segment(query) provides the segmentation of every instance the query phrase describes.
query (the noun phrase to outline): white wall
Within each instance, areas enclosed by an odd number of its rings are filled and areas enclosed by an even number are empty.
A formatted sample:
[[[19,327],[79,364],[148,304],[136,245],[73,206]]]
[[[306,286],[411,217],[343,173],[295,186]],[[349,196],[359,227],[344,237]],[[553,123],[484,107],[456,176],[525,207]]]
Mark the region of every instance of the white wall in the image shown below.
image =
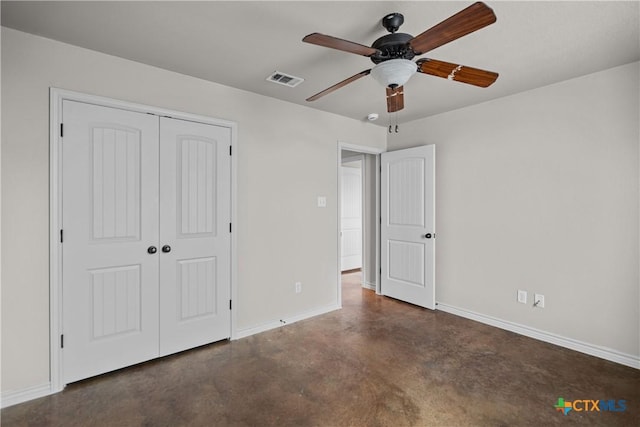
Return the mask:
[[[388,149],[392,150],[426,144],[436,144],[437,238],[437,302],[536,329],[627,355],[636,360],[640,357],[639,228],[639,62],[619,67],[523,93],[402,125],[400,133],[389,138]],[[538,309],[516,303],[517,289],[528,290],[530,303],[534,292],[546,295],[546,308]]]
[[[49,90],[50,86],[235,121],[238,125],[238,225],[238,299],[235,303],[239,330],[247,330],[335,305],[337,301],[337,141],[380,148],[386,147],[386,134],[383,128],[284,102],[8,29],[2,28],[2,394],[45,384],[49,381],[48,206],[49,194]],[[316,207],[317,195],[327,196],[328,206],[324,210]],[[295,281],[303,282],[303,293],[294,294]]]

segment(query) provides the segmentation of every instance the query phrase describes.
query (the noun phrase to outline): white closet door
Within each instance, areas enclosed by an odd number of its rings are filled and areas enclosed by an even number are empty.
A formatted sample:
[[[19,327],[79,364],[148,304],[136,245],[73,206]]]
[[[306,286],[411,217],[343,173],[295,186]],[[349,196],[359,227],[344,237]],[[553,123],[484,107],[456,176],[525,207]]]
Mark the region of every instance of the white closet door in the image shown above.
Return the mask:
[[[435,309],[435,160],[435,145],[430,145],[384,153],[381,157],[382,164],[381,183],[381,240],[382,294],[430,309]]]
[[[161,191],[160,210],[161,261],[160,268],[160,354],[165,355],[230,337],[230,205],[230,154],[231,136],[229,128],[202,124],[161,117],[160,126],[160,187]]]
[[[160,253],[150,254],[147,249],[158,244],[158,120],[156,116],[70,101],[63,101],[64,136],[62,140],[63,272],[63,361],[64,382],[67,383],[158,357],[158,265]]]
[[[341,271],[357,269],[362,267],[362,172],[361,168],[341,166]]]

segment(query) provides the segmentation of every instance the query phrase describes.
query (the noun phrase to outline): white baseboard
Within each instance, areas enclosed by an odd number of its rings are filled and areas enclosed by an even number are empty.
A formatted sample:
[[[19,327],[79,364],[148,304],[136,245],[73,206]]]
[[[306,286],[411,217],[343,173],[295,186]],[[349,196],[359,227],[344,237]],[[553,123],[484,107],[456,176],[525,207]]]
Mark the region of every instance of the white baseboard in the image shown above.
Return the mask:
[[[238,330],[232,337],[233,340],[242,338],[299,321],[336,310],[342,308],[336,304],[323,307],[280,320],[267,323],[259,326]],[[22,390],[5,392],[0,395],[0,407],[4,408],[55,393],[50,383],[29,387]]]
[[[362,286],[362,287],[375,291],[376,289],[376,284],[371,283],[369,282],[363,281]]]
[[[623,353],[613,349],[592,344],[565,337],[512,322],[441,303],[437,303],[437,309],[452,314],[492,326],[535,339],[570,349],[637,369],[640,369],[640,357]]]
[[[438,310],[522,335],[617,363],[640,370],[640,357],[623,353],[612,349],[587,343],[497,318],[441,303],[437,303]],[[335,304],[323,307],[280,320],[269,322],[258,326],[237,330],[232,339],[239,339],[280,327],[306,319],[340,309],[339,305]],[[0,407],[4,408],[27,401],[53,394],[50,382],[41,385],[33,386],[22,390],[5,392],[0,397]]]
[[[0,398],[1,403],[0,407],[4,408],[48,395],[53,394],[50,383],[45,383],[45,384],[29,387],[22,390],[15,391],[3,392]]]
[[[327,306],[301,313],[297,315],[279,320],[272,321],[264,324],[248,328],[240,329],[236,330],[234,335],[232,336],[232,340],[240,339],[259,333],[280,327],[303,320],[323,314],[325,314],[342,308],[336,304]]]

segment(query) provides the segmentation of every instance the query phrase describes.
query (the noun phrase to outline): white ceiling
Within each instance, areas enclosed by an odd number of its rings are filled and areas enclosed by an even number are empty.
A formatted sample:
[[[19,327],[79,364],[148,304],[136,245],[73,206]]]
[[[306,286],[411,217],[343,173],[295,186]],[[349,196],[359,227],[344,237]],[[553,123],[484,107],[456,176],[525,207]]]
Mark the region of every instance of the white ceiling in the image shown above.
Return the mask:
[[[318,32],[368,45],[387,32],[379,23],[382,17],[391,12],[403,13],[406,21],[399,31],[416,35],[469,5],[473,1],[395,1],[315,2],[301,1],[115,2],[1,1],[2,25],[27,32],[211,81],[364,121],[368,113],[380,112],[380,126],[388,124],[384,89],[370,77],[365,77],[315,102],[307,103],[306,98],[373,65],[368,58],[300,42],[306,34]],[[434,50],[423,56],[499,72],[501,77],[491,87],[484,89],[417,73],[405,86],[405,109],[398,113],[397,121],[405,122],[520,92],[624,64],[640,60],[640,2],[576,2],[526,1],[510,2],[486,0],[497,16],[497,23]],[[270,83],[265,80],[275,69],[306,79],[295,88]]]

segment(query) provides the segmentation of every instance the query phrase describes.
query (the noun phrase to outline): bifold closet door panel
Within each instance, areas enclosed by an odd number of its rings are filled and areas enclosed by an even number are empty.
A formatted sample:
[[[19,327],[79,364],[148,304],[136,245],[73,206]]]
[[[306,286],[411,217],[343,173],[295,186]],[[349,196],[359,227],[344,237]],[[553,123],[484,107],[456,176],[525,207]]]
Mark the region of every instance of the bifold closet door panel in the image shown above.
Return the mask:
[[[231,143],[231,132],[229,128],[162,117],[160,121],[160,277],[160,354],[165,355],[230,337],[230,278],[231,164],[229,148]]]
[[[156,246],[159,238],[158,201],[159,145],[158,118],[151,115],[65,100],[63,104],[62,170],[62,244],[63,332],[64,336],[63,359],[63,380],[67,383],[158,357],[159,255],[148,248]]]

